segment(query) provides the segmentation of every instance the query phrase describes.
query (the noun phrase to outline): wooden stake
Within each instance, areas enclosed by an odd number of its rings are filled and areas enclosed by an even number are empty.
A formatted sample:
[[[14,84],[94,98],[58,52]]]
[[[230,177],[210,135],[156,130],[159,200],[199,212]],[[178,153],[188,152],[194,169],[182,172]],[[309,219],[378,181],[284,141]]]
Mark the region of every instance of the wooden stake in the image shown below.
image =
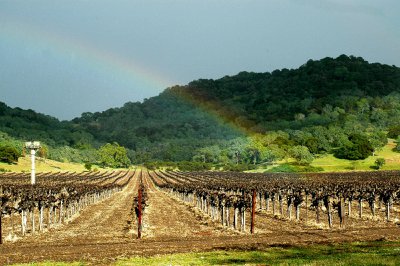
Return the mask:
[[[305,198],[306,196],[305,201],[305,221],[307,225],[308,219],[308,193],[306,193]]]
[[[2,216],[1,207],[0,210],[0,244],[4,243],[2,241]],[[12,216],[12,213],[11,214]]]
[[[251,222],[251,234],[254,234],[254,227],[255,217],[256,201],[256,190],[253,190],[252,199],[252,205]]]
[[[234,222],[233,220],[234,229],[237,230],[238,228],[238,220],[237,222],[238,216],[238,209],[235,205],[234,210]]]
[[[143,189],[139,188],[138,193],[138,239],[142,238],[141,237],[142,225],[142,190]]]

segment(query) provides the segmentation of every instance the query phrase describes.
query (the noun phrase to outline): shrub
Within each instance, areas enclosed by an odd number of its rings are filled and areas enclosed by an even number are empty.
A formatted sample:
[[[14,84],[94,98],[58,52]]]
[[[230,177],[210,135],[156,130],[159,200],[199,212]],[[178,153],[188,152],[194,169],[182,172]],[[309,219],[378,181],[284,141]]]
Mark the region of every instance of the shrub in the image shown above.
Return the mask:
[[[254,169],[257,167],[253,164],[230,164],[226,166],[224,166],[224,170],[228,171],[241,172]]]
[[[295,165],[287,164],[281,164],[265,172],[280,173],[292,173],[311,172],[320,172],[324,170],[322,167],[316,167],[308,165],[304,166]]]
[[[87,162],[84,164],[85,170],[86,168],[89,172],[91,170],[92,166],[93,165],[89,162]]]
[[[211,170],[212,168],[212,164],[208,163],[195,162],[187,161],[177,162],[177,167],[182,171],[202,171]]]
[[[290,173],[297,172],[297,168],[295,166],[288,164],[282,164],[268,170],[267,172],[278,173]]]
[[[17,149],[11,146],[0,146],[0,161],[3,162],[9,163],[9,164],[17,162],[19,157],[20,157],[20,154]]]
[[[309,165],[304,167],[303,167],[300,172],[321,172],[325,170],[321,167],[317,167]]]

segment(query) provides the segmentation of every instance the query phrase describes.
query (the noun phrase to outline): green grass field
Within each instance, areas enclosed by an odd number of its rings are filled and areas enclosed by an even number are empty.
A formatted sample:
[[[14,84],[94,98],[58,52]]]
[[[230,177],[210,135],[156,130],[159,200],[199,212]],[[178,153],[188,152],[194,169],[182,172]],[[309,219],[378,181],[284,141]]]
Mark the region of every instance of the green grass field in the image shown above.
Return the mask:
[[[324,172],[334,172],[357,171],[377,171],[373,167],[377,158],[385,158],[385,165],[379,170],[400,170],[400,153],[392,151],[396,145],[395,141],[389,139],[389,143],[380,151],[375,154],[375,156],[371,156],[364,160],[358,160],[354,161],[342,159],[335,158],[332,154],[320,155],[314,159],[310,166],[316,168],[322,168]],[[292,168],[298,171],[302,172],[305,166],[301,166],[297,165],[293,159],[287,159],[279,162],[273,165],[263,166],[258,168],[254,170],[247,171],[245,172],[262,173],[268,171],[276,167],[285,168]]]
[[[196,253],[186,253],[145,257],[138,257],[119,259],[113,265],[123,266],[128,265],[194,265],[400,265],[400,242],[392,242],[376,241],[378,242],[352,243],[329,245],[315,245],[300,247],[280,248],[282,247],[273,247],[260,251],[219,251]],[[85,265],[85,263],[74,262],[70,264],[66,263],[48,262],[43,263],[21,264],[19,265],[38,265],[42,266],[46,265]]]
[[[70,163],[64,162],[60,162],[47,159],[45,160],[39,158],[36,161],[36,173],[45,172],[60,172],[58,171],[67,172],[65,171],[74,172],[79,172],[88,171],[84,168],[84,164],[75,163],[69,162]],[[0,169],[13,172],[31,172],[31,161],[30,157],[26,156],[27,157],[20,157],[17,164],[9,164],[0,162]],[[103,168],[93,165],[92,170],[96,169],[100,171],[118,170],[120,169]],[[126,168],[122,168],[119,170],[129,170]],[[129,169],[135,168],[134,166]]]
[[[271,248],[264,251],[220,251],[204,253],[198,253],[178,254],[161,256],[146,258],[140,258],[140,257],[118,261],[115,265],[208,265],[400,265],[400,247],[399,243],[387,245],[382,243],[355,243],[351,244],[328,246],[323,245],[297,248]]]
[[[376,158],[385,158],[386,164],[380,170],[400,170],[400,154],[391,150],[396,146],[393,140],[389,140],[389,142],[381,151],[377,152],[375,156],[371,156],[364,160],[350,161],[351,160],[337,159],[331,154],[318,158],[313,161],[311,165],[315,167],[322,167],[325,171],[329,172],[334,171],[348,171],[355,170],[362,171],[375,170],[371,168],[375,163]]]

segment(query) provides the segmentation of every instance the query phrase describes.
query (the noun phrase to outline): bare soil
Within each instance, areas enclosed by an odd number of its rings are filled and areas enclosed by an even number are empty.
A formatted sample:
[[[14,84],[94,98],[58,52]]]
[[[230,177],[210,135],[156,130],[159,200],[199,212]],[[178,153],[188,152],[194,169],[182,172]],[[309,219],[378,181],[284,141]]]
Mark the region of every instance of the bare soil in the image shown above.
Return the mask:
[[[383,221],[366,218],[359,220],[355,216],[348,220],[345,228],[336,227],[328,230],[324,224],[317,226],[313,222],[313,213],[308,213],[307,222],[303,220],[297,222],[276,216],[264,210],[257,213],[255,222],[256,230],[254,235],[225,228],[198,211],[195,207],[184,203],[157,189],[144,171],[143,178],[147,190],[148,200],[143,219],[142,239],[137,239],[136,219],[133,215],[131,210],[133,199],[137,194],[139,171],[125,189],[98,203],[90,206],[84,210],[70,222],[46,232],[25,237],[14,242],[6,241],[0,248],[0,265],[6,264],[45,261],[81,261],[93,265],[109,265],[118,259],[133,256],[149,256],[159,254],[202,251],[239,249],[246,250],[262,250],[272,246],[288,246],[335,243],[355,241],[400,240],[400,227],[394,223],[387,223]]]

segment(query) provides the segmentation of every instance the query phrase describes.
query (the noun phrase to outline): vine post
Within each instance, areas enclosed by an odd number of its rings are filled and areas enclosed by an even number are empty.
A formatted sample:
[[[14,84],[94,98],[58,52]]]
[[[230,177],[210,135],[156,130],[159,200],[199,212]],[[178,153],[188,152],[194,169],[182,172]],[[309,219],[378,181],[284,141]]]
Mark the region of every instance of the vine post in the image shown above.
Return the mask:
[[[0,244],[4,243],[2,241],[2,217],[3,211],[2,213],[3,200],[4,199],[0,198]],[[0,193],[3,194],[3,189],[4,188],[0,187],[0,191],[1,189]],[[10,217],[12,217],[12,213],[11,211]]]
[[[142,191],[141,187],[139,187],[138,192],[138,239],[142,238],[141,237],[142,225]]]
[[[254,225],[255,217],[256,201],[256,191],[257,190],[253,189],[252,194],[252,205],[251,222],[251,231],[250,229],[251,234],[254,234]]]
[[[0,244],[4,243],[2,241],[2,211],[0,207]],[[0,206],[1,208],[1,204]],[[12,216],[12,213],[11,214]]]

